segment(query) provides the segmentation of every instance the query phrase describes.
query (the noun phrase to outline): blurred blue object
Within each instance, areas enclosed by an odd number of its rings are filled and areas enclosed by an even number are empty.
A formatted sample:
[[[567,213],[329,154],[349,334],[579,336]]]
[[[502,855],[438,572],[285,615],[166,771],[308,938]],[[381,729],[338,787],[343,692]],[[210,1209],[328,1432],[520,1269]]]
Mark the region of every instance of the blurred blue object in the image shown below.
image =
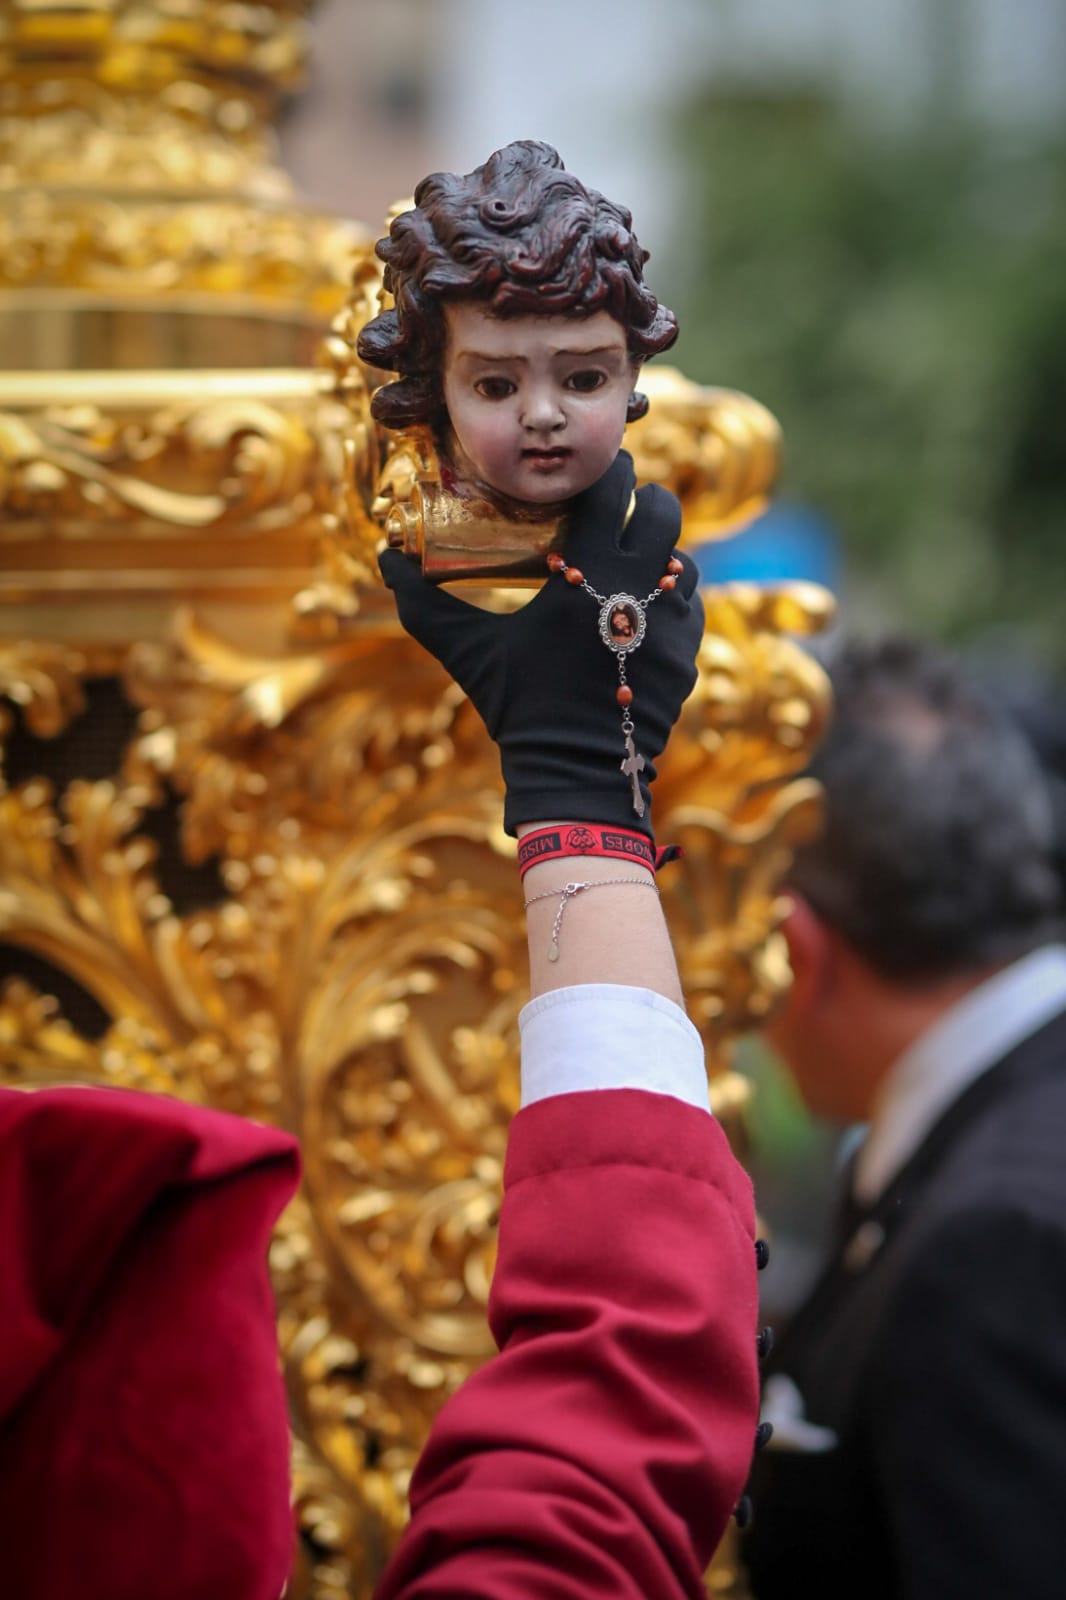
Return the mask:
[[[786,580],[802,580],[818,584],[836,593],[840,572],[839,542],[828,521],[810,508],[802,505],[776,502],[740,532],[722,540],[711,540],[691,550],[700,572],[702,585],[715,585],[741,581],[770,586]]]

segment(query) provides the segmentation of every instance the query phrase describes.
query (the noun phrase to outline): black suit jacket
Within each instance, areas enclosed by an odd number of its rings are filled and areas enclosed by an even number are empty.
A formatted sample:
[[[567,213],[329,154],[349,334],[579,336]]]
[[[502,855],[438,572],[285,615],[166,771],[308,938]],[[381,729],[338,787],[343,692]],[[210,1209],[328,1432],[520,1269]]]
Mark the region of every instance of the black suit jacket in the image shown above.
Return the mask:
[[[838,1443],[820,1455],[762,1451],[751,1484],[756,1516],[744,1544],[753,1593],[761,1600],[809,1592],[824,1600],[1062,1600],[1066,1593],[1066,1017],[1063,1012],[963,1092],[880,1199],[866,1211],[854,1211],[824,1274],[782,1338],[766,1371],[788,1374],[803,1395],[806,1419],[832,1430]]]

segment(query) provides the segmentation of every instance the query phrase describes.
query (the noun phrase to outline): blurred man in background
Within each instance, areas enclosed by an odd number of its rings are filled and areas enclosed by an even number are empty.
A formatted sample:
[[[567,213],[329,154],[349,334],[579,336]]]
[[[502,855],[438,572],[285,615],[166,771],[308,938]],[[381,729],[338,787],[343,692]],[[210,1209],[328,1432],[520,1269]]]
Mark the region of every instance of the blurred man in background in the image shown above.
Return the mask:
[[[795,905],[785,927],[796,981],[769,1034],[812,1111],[836,1121],[869,1124],[844,1179],[837,1234],[826,1270],[778,1343],[767,1374],[765,1413],[777,1430],[753,1480],[755,1520],[744,1545],[757,1600],[794,1595],[799,1579],[811,1582],[822,1600],[933,1600],[1061,1597],[1066,1567],[1066,946],[1058,942],[1062,898],[1049,799],[1037,760],[1020,732],[970,689],[952,662],[925,646],[901,639],[843,648],[832,666],[835,723],[812,769],[827,789],[823,837],[799,853],[789,882]]]

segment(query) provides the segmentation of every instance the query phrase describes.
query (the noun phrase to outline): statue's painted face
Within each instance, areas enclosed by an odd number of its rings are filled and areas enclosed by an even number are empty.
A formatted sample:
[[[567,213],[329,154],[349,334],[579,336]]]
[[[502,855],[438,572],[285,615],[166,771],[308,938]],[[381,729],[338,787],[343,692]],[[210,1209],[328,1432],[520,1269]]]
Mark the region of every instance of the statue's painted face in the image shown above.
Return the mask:
[[[503,495],[529,504],[547,504],[572,497],[601,477],[618,453],[626,423],[626,409],[637,374],[621,325],[604,310],[585,317],[572,314],[496,318],[475,301],[457,301],[444,306],[447,338],[443,380],[444,399],[454,434],[479,479]]]

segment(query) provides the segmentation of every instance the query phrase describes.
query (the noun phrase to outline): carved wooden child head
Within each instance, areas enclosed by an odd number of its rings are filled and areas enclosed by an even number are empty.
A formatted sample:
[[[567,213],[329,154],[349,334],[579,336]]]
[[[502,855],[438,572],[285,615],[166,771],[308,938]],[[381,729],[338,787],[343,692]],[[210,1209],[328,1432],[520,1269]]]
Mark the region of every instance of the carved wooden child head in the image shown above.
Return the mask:
[[[459,467],[519,503],[548,504],[569,498],[599,478],[617,454],[625,424],[646,412],[647,400],[633,390],[642,360],[671,346],[677,334],[676,320],[643,283],[646,254],[633,233],[630,213],[580,184],[549,145],[521,140],[503,148],[470,175],[435,173],[418,184],[414,208],[398,216],[377,249],[395,305],[369,322],[359,337],[359,353],[369,364],[399,372],[399,379],[376,390],[371,407],[376,420],[390,427],[429,424]]]

